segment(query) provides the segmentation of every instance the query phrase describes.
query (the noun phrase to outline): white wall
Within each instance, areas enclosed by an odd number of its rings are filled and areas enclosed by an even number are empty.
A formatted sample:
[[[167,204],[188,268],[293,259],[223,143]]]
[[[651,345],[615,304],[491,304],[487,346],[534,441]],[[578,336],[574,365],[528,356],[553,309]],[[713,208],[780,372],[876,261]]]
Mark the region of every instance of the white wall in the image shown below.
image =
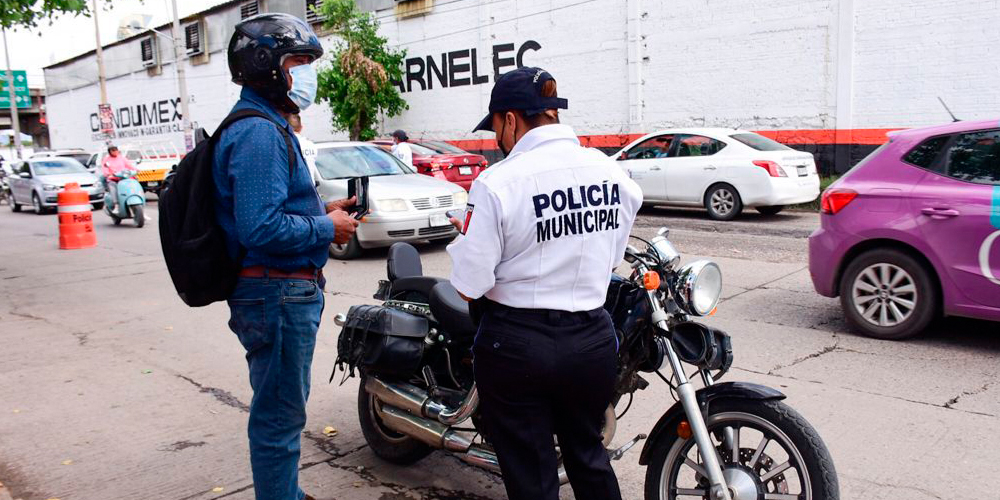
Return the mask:
[[[571,102],[562,119],[586,135],[636,133],[669,126],[705,125],[736,126],[757,130],[909,127],[943,122],[948,119],[935,99],[940,94],[963,119],[1000,116],[1000,4],[993,0],[645,0],[470,0],[440,3],[431,14],[398,20],[390,9],[377,12],[389,42],[407,50],[409,58],[441,60],[442,54],[454,53],[459,64],[471,65],[471,49],[475,49],[478,74],[486,77],[483,83],[442,87],[435,78],[433,89],[413,88],[403,94],[410,107],[402,116],[383,122],[385,132],[402,127],[414,137],[457,139],[487,138],[469,131],[485,115],[494,78],[493,48],[513,43],[514,51],[500,53],[499,58],[514,57],[518,48],[532,40],[541,47],[524,52],[523,64],[542,66],[557,76],[560,94]],[[188,66],[193,120],[212,131],[238,97],[238,88],[230,83],[224,51],[212,53],[207,64]],[[95,83],[71,91],[50,93],[47,106],[53,147],[100,146],[92,137],[89,116],[97,110],[97,87]],[[108,81],[109,96],[114,107],[143,105],[177,96],[172,65],[166,64],[160,76],[149,77],[142,69]],[[346,138],[345,133],[332,131],[328,109],[318,104],[304,113],[305,135],[316,141]],[[47,80],[94,79],[92,60],[86,59],[46,71]],[[107,52],[109,58],[138,57],[137,47],[119,46]],[[853,33],[852,45],[840,45],[838,32]],[[209,22],[230,23],[232,17],[221,13],[209,18]],[[458,82],[472,75],[468,67],[454,75]],[[213,49],[225,47],[223,40],[212,40]],[[330,49],[337,43],[327,36],[323,43]],[[179,132],[166,135],[180,145]],[[638,21],[628,24],[630,7]]]

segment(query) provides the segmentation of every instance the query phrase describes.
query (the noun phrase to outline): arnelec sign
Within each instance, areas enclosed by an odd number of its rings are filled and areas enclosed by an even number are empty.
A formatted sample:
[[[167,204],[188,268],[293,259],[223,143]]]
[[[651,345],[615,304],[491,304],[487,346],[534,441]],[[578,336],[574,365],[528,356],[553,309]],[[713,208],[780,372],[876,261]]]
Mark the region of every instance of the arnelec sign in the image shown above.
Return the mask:
[[[492,66],[493,82],[499,77],[505,68],[523,67],[523,57],[527,51],[538,51],[542,46],[534,40],[528,40],[517,47],[512,43],[492,45],[492,60],[483,65],[476,48],[458,50],[442,53],[438,56],[414,57],[405,59],[403,81],[393,83],[402,93],[433,89],[437,85],[442,88],[446,88],[484,84],[490,81],[488,71]]]

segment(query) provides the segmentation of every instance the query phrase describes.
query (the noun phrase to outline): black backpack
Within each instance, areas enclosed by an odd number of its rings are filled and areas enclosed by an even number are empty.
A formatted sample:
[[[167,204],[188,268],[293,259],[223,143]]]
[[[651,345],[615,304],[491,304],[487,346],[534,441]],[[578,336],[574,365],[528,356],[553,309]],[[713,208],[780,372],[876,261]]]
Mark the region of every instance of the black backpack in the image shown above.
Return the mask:
[[[159,197],[159,230],[162,250],[170,276],[179,296],[190,307],[199,307],[227,299],[234,290],[241,263],[232,259],[227,250],[225,235],[215,216],[215,183],[213,175],[214,148],[223,130],[236,121],[250,117],[259,117],[275,121],[260,111],[245,109],[230,113],[209,139],[201,142],[180,161],[170,182]],[[275,123],[282,135],[288,151],[290,175],[296,163],[296,157],[290,136],[283,127]],[[241,261],[245,251],[241,250]]]

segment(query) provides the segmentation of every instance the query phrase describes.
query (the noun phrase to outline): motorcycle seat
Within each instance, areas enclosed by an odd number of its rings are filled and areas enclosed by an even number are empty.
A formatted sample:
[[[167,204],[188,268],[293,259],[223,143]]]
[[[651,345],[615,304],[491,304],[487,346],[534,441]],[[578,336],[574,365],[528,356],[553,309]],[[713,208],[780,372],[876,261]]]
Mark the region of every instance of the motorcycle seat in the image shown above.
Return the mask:
[[[389,250],[387,260],[387,276],[390,281],[395,281],[400,278],[418,277],[422,277],[422,266],[420,256],[416,248],[407,243],[401,242],[397,242],[392,245]]]
[[[470,339],[475,336],[477,330],[469,313],[469,305],[449,282],[443,281],[432,288],[430,295],[429,308],[443,330],[458,338]]]

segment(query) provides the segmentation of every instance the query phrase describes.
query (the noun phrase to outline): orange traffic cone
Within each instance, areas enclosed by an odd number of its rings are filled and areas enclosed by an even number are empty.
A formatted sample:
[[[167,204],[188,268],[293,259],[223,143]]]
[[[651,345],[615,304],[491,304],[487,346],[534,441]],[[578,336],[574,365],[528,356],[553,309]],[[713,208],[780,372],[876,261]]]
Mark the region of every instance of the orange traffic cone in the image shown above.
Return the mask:
[[[77,249],[88,248],[96,246],[96,234],[93,229],[91,206],[88,193],[80,188],[78,183],[68,183],[58,194],[59,241],[61,249]]]

